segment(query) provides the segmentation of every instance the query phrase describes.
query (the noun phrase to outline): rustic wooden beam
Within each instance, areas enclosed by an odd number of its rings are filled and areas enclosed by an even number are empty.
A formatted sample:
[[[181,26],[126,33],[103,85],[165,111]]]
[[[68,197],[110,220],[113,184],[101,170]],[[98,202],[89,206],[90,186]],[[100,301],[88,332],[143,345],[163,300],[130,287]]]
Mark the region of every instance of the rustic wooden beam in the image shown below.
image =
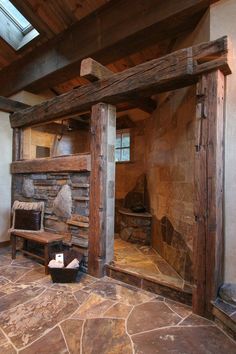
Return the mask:
[[[95,81],[107,79],[113,76],[114,73],[110,70],[104,66],[93,59],[91,58],[87,58],[81,61],[80,75],[81,77],[85,77],[87,79],[91,82],[95,82]],[[133,103],[134,107],[138,107],[144,111],[148,113],[152,113],[156,108],[156,101],[152,100],[151,98],[143,97],[137,94],[133,94],[133,97],[131,97],[131,103]]]
[[[60,172],[64,171],[66,172],[91,171],[91,159],[90,154],[78,154],[74,155],[64,156],[52,158],[42,158],[30,160],[12,162],[11,167],[11,174],[24,173],[29,173],[52,172]]]
[[[26,110],[14,113],[10,117],[11,125],[13,128],[26,126],[48,122],[53,120],[70,114],[88,111],[91,107],[99,102],[106,102],[110,104],[115,104],[125,101],[137,93],[150,96],[151,93],[158,93],[175,89],[195,83],[200,75],[199,69],[201,73],[212,71],[214,66],[219,67],[218,61],[223,55],[224,59],[221,68],[226,73],[231,73],[226,60],[225,62],[225,55],[228,50],[227,36],[214,41],[197,45],[186,49],[182,49],[158,59],[147,62],[113,75],[112,77],[89,84],[47,101]],[[214,65],[209,61],[209,57],[214,59]],[[203,60],[207,55],[207,63]],[[203,56],[200,55],[202,50]]]
[[[12,161],[17,161],[21,159],[22,151],[22,129],[16,128],[14,130],[13,128],[12,145]]]
[[[193,294],[193,311],[201,315],[212,317],[212,302],[216,299],[219,287],[222,283],[223,279],[223,254],[224,250],[223,233],[223,174],[224,164],[223,160],[224,152],[224,101],[225,79],[224,74],[218,70],[203,76],[198,89],[198,122],[199,126],[196,144],[195,175],[195,212],[197,224],[197,235],[194,246],[194,256],[195,288]]]
[[[0,96],[0,111],[7,112],[7,113],[11,113],[28,108],[30,106],[21,102],[17,101],[4,97]]]
[[[89,274],[98,277],[102,277],[105,273],[105,264],[109,263],[113,260],[114,244],[114,224],[115,194],[115,149],[116,127],[116,114],[115,107],[107,104],[100,103],[92,107],[91,124],[91,165],[92,167],[90,177],[90,225],[89,229],[88,270]]]
[[[194,28],[210,4],[210,0],[167,0],[163,1],[151,0],[135,0],[135,6],[130,5],[130,1],[112,0],[106,5],[82,20],[67,30],[23,57],[7,67],[2,69],[0,73],[0,95],[7,96],[24,89],[37,93],[73,78],[78,71],[81,60],[87,57],[91,57],[106,65],[158,42],[181,34]],[[34,21],[35,25],[41,25]]]
[[[68,134],[75,131],[80,130],[88,130],[88,123],[86,120],[85,122],[74,120],[76,119],[68,119],[63,122],[63,124],[61,123],[52,122],[48,124],[41,125],[33,127],[33,129],[39,131],[51,134],[55,134],[59,135],[64,134]]]
[[[192,303],[194,313],[204,316],[206,312],[205,300],[206,290],[206,249],[207,209],[207,161],[206,157],[207,155],[206,151],[207,137],[207,122],[205,118],[204,105],[204,98],[206,87],[206,83],[204,79],[201,79],[197,85],[196,96],[196,120],[195,143],[195,150],[194,185],[194,211],[196,222],[196,236],[194,240],[193,266],[194,278],[194,283]]]
[[[206,100],[208,125],[208,134],[207,157],[208,164],[207,173],[208,207],[207,237],[206,240],[206,255],[207,259],[206,268],[206,296],[207,306],[206,310],[208,314],[212,314],[212,301],[216,300],[219,288],[223,281],[224,257],[224,242],[223,219],[224,166],[224,110],[225,76],[219,71],[210,73],[206,76],[207,82]]]

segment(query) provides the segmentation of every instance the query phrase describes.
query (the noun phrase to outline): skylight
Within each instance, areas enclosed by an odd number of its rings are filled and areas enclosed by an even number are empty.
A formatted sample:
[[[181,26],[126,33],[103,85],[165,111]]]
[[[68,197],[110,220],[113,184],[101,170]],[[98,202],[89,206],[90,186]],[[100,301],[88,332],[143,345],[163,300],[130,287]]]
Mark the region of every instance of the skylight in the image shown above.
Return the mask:
[[[32,25],[17,9],[9,0],[0,0],[0,34],[3,39],[7,42],[16,50],[21,48],[37,36],[40,34],[36,29],[34,29]]]

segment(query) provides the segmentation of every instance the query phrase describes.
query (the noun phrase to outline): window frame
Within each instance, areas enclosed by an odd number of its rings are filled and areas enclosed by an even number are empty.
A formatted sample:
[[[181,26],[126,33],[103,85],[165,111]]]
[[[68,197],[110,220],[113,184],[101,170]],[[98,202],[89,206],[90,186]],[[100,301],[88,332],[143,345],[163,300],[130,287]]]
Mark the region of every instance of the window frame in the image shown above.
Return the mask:
[[[3,40],[16,51],[18,51],[37,38],[37,40],[40,36],[40,33],[33,26],[29,21],[13,3],[9,1],[15,9],[25,20],[28,24],[24,27],[17,19],[15,15],[10,12],[10,9],[0,2],[0,23],[1,21],[0,30],[0,35]]]
[[[132,156],[133,158],[132,148],[133,138],[131,133],[131,129],[127,128],[125,129],[117,129],[116,134],[116,138],[117,140],[117,135],[121,134],[121,136],[126,133],[129,133],[129,139],[130,137],[129,146],[127,147],[122,147],[122,139],[121,142],[121,147],[119,148],[118,149],[115,145],[115,163],[118,164],[123,164],[132,163]],[[126,149],[129,148],[129,160],[124,160],[116,161],[116,151],[118,150],[122,151],[122,150]]]

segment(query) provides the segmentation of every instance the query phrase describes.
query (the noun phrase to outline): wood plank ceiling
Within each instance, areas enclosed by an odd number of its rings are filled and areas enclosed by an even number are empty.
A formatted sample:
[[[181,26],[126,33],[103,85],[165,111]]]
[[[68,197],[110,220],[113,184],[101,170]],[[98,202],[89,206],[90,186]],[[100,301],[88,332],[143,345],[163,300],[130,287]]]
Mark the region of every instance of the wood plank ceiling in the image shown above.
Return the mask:
[[[32,0],[10,0],[17,8],[31,23],[41,34],[39,39],[36,39],[23,49],[17,52],[0,37],[0,69],[23,56],[28,52],[62,32],[78,21],[85,17],[110,1],[111,0]]]
[[[26,0],[12,0],[12,2],[40,33],[40,38],[34,40],[27,46],[21,50],[16,51],[9,46],[4,40],[0,38],[0,70],[22,57],[42,44],[53,38],[67,29],[71,26],[85,17],[113,0]],[[125,69],[141,63],[161,56],[171,51],[175,43],[175,38],[171,37],[170,39],[163,41],[128,56],[108,65],[109,69],[115,72],[121,71]],[[87,79],[76,77],[71,80],[50,88],[53,93],[57,95],[66,92],[87,82]]]

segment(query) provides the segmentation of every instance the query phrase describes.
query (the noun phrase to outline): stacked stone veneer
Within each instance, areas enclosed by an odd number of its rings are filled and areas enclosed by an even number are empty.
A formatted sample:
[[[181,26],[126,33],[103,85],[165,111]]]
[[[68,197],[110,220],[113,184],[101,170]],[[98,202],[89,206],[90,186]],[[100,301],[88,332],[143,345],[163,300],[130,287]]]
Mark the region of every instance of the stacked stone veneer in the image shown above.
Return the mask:
[[[13,177],[13,200],[26,201],[30,202],[37,201],[43,201],[45,204],[44,226],[46,231],[59,233],[64,235],[64,242],[70,245],[76,245],[85,256],[85,266],[87,265],[88,249],[89,215],[89,172],[71,173],[61,172],[59,173],[16,174]]]

